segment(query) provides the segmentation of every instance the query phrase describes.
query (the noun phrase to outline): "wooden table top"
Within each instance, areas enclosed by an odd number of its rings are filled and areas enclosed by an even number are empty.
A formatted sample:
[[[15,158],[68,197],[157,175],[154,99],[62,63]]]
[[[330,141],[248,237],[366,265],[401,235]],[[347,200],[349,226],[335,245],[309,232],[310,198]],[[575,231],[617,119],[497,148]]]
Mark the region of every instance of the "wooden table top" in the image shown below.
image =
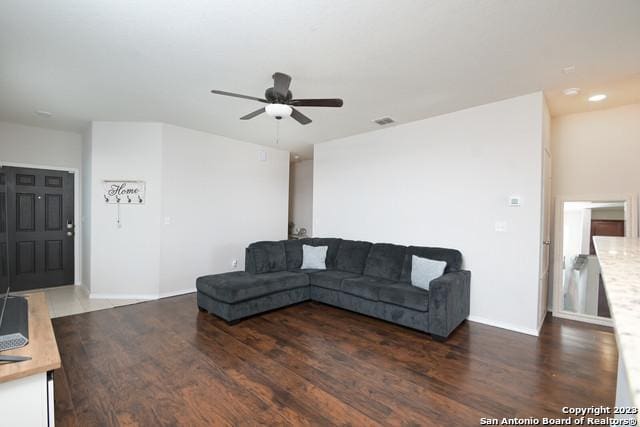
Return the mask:
[[[0,365],[0,383],[7,382],[39,373],[57,369],[61,367],[61,361],[50,318],[45,294],[42,292],[23,295],[28,299],[29,309],[29,342],[26,346],[0,353],[6,355],[31,356],[32,360]]]

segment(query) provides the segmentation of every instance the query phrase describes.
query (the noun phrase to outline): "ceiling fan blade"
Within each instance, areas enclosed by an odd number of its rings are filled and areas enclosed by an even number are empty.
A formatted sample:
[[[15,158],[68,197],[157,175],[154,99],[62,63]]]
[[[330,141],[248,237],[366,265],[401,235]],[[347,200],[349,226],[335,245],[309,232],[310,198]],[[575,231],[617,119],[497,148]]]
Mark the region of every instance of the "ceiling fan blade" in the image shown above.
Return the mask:
[[[261,108],[244,116],[239,119],[242,120],[247,120],[255,117],[265,112],[265,108]]]
[[[274,80],[274,91],[286,98],[288,93],[291,80],[290,76],[280,72],[276,72],[272,76]]]
[[[290,105],[294,106],[305,107],[343,107],[343,100],[335,98],[333,99],[295,99],[290,102]]]
[[[211,93],[221,95],[252,100],[259,101],[259,102],[268,103],[268,101],[264,99],[259,98],[245,95],[238,94],[224,91],[215,90],[211,90]]]
[[[292,108],[292,110],[291,117],[297,121],[301,124],[304,125],[308,124],[312,122],[312,120],[294,108]]]

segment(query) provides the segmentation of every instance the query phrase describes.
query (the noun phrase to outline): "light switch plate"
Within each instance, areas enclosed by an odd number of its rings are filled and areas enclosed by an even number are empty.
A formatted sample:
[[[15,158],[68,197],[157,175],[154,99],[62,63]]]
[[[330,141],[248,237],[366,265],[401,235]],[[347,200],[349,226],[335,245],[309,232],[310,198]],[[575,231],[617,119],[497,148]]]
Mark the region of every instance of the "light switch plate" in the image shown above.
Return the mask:
[[[495,231],[498,232],[507,232],[507,222],[505,221],[496,221],[495,224]]]

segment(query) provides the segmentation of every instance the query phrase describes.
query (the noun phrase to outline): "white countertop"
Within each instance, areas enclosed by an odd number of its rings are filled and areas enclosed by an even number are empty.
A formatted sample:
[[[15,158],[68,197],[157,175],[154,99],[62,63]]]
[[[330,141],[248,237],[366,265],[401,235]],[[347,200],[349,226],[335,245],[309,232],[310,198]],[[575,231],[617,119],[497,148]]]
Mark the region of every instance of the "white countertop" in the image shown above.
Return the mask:
[[[640,406],[640,239],[636,238],[616,237],[594,237],[594,241],[603,276],[604,285],[614,325],[619,354],[625,365],[632,398],[636,406]]]

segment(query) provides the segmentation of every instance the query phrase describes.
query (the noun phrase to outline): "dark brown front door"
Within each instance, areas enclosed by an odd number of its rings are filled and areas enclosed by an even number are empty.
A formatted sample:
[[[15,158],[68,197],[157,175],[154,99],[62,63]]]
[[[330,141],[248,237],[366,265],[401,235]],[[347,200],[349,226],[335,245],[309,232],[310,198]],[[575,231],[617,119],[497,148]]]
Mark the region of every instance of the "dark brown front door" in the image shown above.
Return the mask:
[[[17,291],[65,285],[74,283],[74,236],[75,232],[74,207],[74,175],[66,171],[5,167],[0,168],[0,174],[4,180],[3,193],[3,213],[1,217],[3,224],[0,232],[7,249],[3,251],[3,268],[8,270],[12,291]],[[6,289],[6,275],[0,288]]]

